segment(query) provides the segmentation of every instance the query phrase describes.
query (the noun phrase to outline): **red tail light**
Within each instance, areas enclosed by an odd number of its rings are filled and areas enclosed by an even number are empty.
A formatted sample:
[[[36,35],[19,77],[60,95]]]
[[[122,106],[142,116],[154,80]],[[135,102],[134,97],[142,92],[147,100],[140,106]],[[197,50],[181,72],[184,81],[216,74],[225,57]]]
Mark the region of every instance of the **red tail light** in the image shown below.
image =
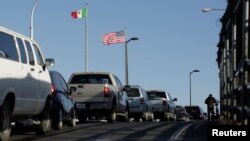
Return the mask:
[[[56,94],[55,90],[55,86],[53,85],[51,85],[51,93],[53,98]]]
[[[107,84],[105,84],[104,89],[104,96],[107,97],[109,96],[110,90]]]
[[[164,106],[168,104],[167,103],[164,99],[163,101],[163,104]]]
[[[145,102],[145,101],[142,97],[140,100],[140,104],[144,104]]]

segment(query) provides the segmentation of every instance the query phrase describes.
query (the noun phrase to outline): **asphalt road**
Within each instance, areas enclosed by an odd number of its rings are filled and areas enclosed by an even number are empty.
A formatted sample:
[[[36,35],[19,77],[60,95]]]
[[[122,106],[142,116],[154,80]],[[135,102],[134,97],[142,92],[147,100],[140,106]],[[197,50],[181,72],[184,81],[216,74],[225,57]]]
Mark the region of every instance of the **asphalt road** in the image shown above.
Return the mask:
[[[14,129],[10,139],[10,141],[141,141],[139,140],[148,141],[200,141],[207,140],[207,123],[204,121],[196,121],[184,122],[180,121],[176,122],[117,122],[112,124],[104,122],[96,121],[86,123],[82,124],[78,124],[75,128],[68,127],[64,127],[64,129],[60,130],[51,130],[48,134],[44,135],[36,135],[30,128]]]

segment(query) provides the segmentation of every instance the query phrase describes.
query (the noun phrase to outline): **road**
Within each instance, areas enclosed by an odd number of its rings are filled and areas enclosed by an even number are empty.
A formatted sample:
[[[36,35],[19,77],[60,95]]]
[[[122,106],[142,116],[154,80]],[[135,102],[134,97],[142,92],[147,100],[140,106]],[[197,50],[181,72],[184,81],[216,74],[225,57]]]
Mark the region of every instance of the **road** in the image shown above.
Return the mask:
[[[103,122],[90,122],[82,124],[77,124],[76,128],[66,127],[60,131],[54,130],[50,131],[47,135],[37,135],[33,132],[28,129],[24,129],[20,130],[14,129],[10,139],[10,141],[112,141],[116,140],[123,141],[137,141],[141,140],[146,141],[198,141],[207,140],[207,123],[203,121],[199,121],[181,122],[176,122],[117,122],[112,124]]]

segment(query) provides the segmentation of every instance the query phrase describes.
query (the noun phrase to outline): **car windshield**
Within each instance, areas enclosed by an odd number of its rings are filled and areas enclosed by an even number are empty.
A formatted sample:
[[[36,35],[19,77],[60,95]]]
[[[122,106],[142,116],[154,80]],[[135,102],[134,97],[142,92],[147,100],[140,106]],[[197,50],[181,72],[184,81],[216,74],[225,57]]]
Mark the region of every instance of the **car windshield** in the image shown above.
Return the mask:
[[[77,75],[73,76],[73,77],[69,83],[72,84],[111,84],[111,81],[108,75],[92,74],[87,74],[89,75],[83,74],[85,75],[81,74],[79,75]]]
[[[130,88],[132,89],[127,90],[127,96],[130,97],[139,97],[140,95],[139,89],[135,88]]]

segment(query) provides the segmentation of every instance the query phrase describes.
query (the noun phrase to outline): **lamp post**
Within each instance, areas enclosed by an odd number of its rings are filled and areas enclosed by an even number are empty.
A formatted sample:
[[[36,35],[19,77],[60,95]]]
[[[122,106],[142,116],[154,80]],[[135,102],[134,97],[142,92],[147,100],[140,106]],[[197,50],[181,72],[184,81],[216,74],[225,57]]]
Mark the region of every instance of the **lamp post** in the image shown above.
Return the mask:
[[[190,107],[191,105],[191,77],[192,73],[197,72],[201,72],[198,70],[194,70],[190,72],[189,75],[190,87]]]
[[[220,11],[225,11],[225,9],[211,8],[204,8],[203,7],[202,12],[208,12],[213,10]]]
[[[32,8],[30,20],[30,38],[33,39],[33,17],[35,8],[37,4],[38,0],[36,0]]]
[[[131,38],[125,42],[125,84],[128,85],[129,85],[128,78],[128,56],[127,45],[130,41],[135,40],[139,40],[139,38],[135,37],[133,37]]]

